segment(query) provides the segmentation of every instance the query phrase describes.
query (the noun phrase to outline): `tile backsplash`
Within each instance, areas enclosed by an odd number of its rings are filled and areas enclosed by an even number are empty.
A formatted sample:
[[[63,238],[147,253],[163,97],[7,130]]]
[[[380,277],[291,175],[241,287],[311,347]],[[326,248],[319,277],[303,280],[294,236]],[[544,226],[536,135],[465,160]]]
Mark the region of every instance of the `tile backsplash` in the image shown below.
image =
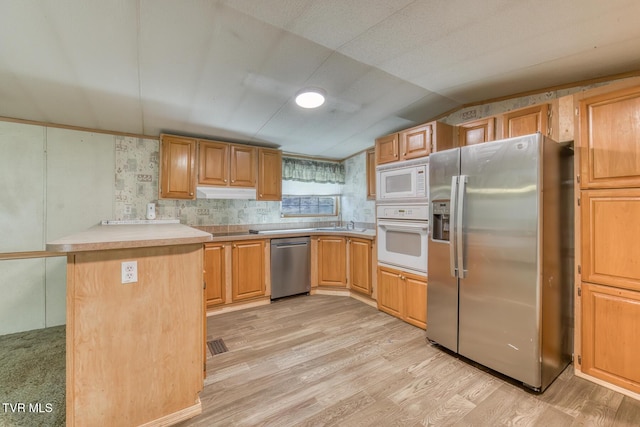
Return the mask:
[[[156,203],[156,218],[161,219],[177,218],[184,224],[195,226],[227,226],[231,232],[254,225],[258,228],[276,224],[319,224],[354,221],[360,226],[373,227],[375,210],[373,201],[366,200],[366,154],[362,153],[345,160],[346,182],[342,189],[341,202],[341,215],[332,217],[282,218],[280,214],[280,202],[247,200],[216,200],[208,199],[186,200],[158,200],[159,158],[159,144],[157,140],[120,136],[115,136],[116,158],[114,207],[115,219],[145,219],[147,203]]]

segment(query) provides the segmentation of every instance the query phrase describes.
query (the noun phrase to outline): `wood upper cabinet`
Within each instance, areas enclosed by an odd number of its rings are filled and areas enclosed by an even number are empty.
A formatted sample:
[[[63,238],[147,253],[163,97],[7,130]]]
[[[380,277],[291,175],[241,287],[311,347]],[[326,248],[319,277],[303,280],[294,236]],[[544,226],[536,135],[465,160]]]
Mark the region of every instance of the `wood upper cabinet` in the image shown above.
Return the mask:
[[[634,87],[584,99],[579,104],[579,138],[581,162],[581,178],[580,182],[582,188],[640,187],[640,87]]]
[[[549,135],[550,133],[548,120],[549,104],[540,104],[535,106],[513,111],[502,115],[502,132],[503,138],[508,138],[526,135],[540,132],[544,135]]]
[[[400,160],[408,160],[426,156],[433,152],[453,148],[455,145],[453,138],[453,127],[444,123],[435,121],[404,130],[396,134],[389,135],[376,139],[376,164],[381,164],[388,163]]]
[[[495,118],[493,117],[483,119],[461,124],[458,127],[458,142],[459,146],[463,146],[472,145],[485,142],[493,141],[495,138]]]
[[[581,238],[582,280],[589,282],[626,288],[640,291],[640,229],[637,225],[640,217],[640,189],[635,187],[630,189],[598,190],[583,190],[581,194]]]
[[[377,302],[379,310],[383,311],[396,317],[403,318],[404,306],[404,284],[401,278],[402,276],[399,271],[379,266],[378,269],[378,289]]]
[[[412,324],[423,329],[426,329],[427,304],[427,280],[423,277],[407,273],[403,273],[405,288],[404,320],[408,323]]]
[[[208,185],[220,185],[224,186],[228,185],[229,175],[229,144],[220,142],[208,141],[199,140],[199,160],[198,183]]]
[[[161,158],[160,175],[159,198],[164,199],[195,199],[195,170],[196,148],[196,140],[192,138],[181,137],[163,134],[160,138],[160,154]]]
[[[350,285],[351,289],[367,295],[371,295],[372,289],[371,271],[372,245],[371,240],[355,238],[348,238],[349,248],[349,259]]]
[[[396,133],[390,135],[384,136],[376,139],[375,144],[375,151],[376,163],[378,165],[397,161],[400,159],[399,154],[399,146],[398,139],[399,135]]]
[[[199,140],[199,159],[198,180],[199,184],[208,185],[239,187],[255,187],[256,183],[257,157],[257,148],[249,146],[215,141]]]
[[[282,155],[280,150],[260,148],[258,151],[258,192],[257,199],[261,200],[278,201],[282,200]]]
[[[400,160],[407,160],[426,156],[430,154],[432,146],[432,139],[433,133],[432,124],[426,124],[405,130],[399,133],[400,154]]]
[[[257,148],[243,145],[230,144],[230,186],[243,187],[256,187],[257,154]]]
[[[366,164],[367,186],[367,200],[375,200],[376,194],[376,160],[375,149],[371,149],[366,152]]]
[[[261,296],[265,294],[265,240],[246,240],[232,243],[232,298],[234,302],[240,300]]]
[[[225,243],[206,243],[204,251],[204,267],[205,295],[206,304],[207,308],[225,303],[226,274],[225,259]]]
[[[640,292],[618,289],[613,287],[594,285],[582,283],[582,372],[616,385],[623,387],[636,393],[640,393],[640,369],[637,362],[640,351]]]
[[[345,287],[347,283],[346,270],[346,238],[337,236],[318,236],[318,284],[325,286]]]

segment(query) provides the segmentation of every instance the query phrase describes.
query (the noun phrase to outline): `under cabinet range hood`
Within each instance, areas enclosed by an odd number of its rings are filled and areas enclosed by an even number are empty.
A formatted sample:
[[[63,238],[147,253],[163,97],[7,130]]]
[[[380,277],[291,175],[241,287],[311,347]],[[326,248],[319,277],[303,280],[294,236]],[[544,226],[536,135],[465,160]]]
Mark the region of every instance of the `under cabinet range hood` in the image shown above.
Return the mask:
[[[199,199],[233,199],[256,200],[256,188],[225,187],[203,186],[198,186],[196,189],[196,197]]]

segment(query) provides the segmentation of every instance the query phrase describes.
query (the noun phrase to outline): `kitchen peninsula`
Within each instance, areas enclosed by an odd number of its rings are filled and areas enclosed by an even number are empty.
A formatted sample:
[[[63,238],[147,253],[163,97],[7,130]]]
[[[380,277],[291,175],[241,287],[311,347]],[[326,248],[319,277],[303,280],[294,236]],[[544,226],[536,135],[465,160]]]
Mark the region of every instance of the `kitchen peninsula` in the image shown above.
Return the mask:
[[[83,232],[49,242],[46,250],[67,253],[66,400],[67,426],[110,425],[169,425],[201,413],[199,394],[202,390],[204,361],[203,348],[203,242],[212,240],[211,234],[180,224],[98,225]]]

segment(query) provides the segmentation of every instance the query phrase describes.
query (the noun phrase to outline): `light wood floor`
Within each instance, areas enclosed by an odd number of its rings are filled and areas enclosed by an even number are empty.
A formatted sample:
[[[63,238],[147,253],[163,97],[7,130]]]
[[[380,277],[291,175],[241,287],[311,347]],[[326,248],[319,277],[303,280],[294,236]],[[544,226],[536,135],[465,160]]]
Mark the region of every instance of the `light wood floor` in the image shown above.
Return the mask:
[[[572,365],[540,396],[461,360],[425,342],[425,332],[351,298],[338,296],[314,295],[291,298],[258,308],[208,317],[208,339],[223,338],[230,352],[207,357],[208,374],[202,394],[203,414],[179,425],[184,426],[226,426],[269,425],[281,427],[290,425],[389,426],[449,425],[466,426],[583,426],[640,426],[640,402],[572,375]]]

